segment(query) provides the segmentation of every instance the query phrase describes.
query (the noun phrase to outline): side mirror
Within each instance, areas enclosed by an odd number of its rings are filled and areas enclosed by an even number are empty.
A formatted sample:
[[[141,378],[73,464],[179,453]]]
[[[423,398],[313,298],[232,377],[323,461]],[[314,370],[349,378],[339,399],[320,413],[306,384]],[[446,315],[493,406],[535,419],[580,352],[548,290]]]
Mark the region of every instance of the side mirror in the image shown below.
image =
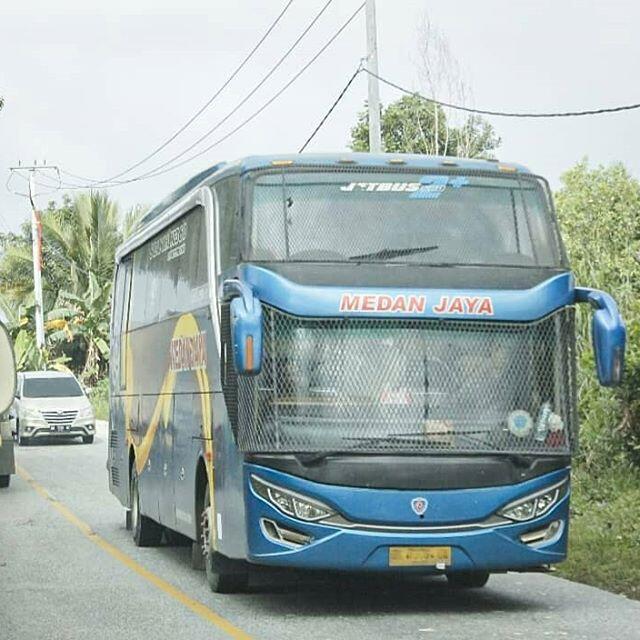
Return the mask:
[[[608,294],[598,290],[586,288],[576,288],[576,302],[588,302],[595,310],[592,320],[592,339],[595,356],[597,373],[600,384],[604,386],[615,386],[620,384],[623,376],[625,348],[626,342],[626,328],[613,298]]]
[[[247,285],[236,279],[225,280],[222,291],[225,296],[236,295],[230,305],[231,336],[233,345],[233,355],[235,368],[239,375],[256,375],[260,373],[262,362],[262,305]]]
[[[12,405],[16,391],[16,367],[13,347],[8,333],[4,325],[0,322],[0,414],[4,414]]]

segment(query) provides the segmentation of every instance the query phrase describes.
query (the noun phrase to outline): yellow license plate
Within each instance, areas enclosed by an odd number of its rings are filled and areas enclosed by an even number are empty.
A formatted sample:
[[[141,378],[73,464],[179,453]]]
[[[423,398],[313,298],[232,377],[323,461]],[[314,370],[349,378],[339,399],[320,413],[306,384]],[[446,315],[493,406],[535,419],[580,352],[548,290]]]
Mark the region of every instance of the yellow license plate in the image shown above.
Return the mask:
[[[389,547],[389,566],[422,566],[451,565],[451,547],[447,546],[432,546],[428,547]]]

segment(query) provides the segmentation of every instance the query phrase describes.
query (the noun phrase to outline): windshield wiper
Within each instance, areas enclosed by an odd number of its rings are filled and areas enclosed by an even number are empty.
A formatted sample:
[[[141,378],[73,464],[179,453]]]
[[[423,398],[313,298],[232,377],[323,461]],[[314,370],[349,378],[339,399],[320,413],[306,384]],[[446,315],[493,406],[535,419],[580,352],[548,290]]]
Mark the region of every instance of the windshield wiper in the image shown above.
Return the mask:
[[[359,449],[364,444],[376,444],[381,442],[390,443],[402,443],[413,442],[402,436],[415,434],[388,434],[387,436],[375,437],[345,437],[341,439],[344,441],[351,441],[350,445],[339,449],[338,448],[331,450],[306,453],[299,453],[294,455],[303,466],[311,466],[322,462],[328,457],[356,453],[362,453]]]
[[[412,247],[414,248],[392,249],[387,248],[379,251],[359,255],[351,256],[347,259],[355,261],[366,259],[374,259],[385,260],[403,256],[432,251],[438,249],[440,245],[431,245],[433,246]]]

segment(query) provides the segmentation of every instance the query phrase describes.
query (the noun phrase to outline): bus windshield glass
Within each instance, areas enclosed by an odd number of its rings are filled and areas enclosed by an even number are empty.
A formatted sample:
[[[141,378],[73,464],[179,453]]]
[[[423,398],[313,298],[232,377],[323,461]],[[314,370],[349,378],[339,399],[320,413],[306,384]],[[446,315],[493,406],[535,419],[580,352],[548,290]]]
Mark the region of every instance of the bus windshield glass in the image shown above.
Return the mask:
[[[547,267],[561,266],[561,253],[545,182],[535,177],[521,174],[505,175],[428,172],[421,173],[330,171],[264,172],[255,176],[250,184],[249,259],[259,261],[322,262],[376,262],[436,265]]]

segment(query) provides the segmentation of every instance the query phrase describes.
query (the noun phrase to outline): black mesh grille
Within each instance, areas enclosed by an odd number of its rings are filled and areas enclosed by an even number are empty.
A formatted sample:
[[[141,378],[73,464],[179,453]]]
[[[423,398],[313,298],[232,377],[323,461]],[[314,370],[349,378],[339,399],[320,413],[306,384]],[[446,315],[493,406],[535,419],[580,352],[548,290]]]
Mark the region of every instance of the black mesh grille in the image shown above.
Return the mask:
[[[566,455],[574,446],[576,429],[573,308],[564,308],[534,323],[506,323],[491,321],[401,320],[349,318],[311,319],[295,317],[265,305],[263,371],[256,377],[240,377],[238,382],[239,442],[242,451],[323,452],[327,451],[481,453],[537,453]]]

